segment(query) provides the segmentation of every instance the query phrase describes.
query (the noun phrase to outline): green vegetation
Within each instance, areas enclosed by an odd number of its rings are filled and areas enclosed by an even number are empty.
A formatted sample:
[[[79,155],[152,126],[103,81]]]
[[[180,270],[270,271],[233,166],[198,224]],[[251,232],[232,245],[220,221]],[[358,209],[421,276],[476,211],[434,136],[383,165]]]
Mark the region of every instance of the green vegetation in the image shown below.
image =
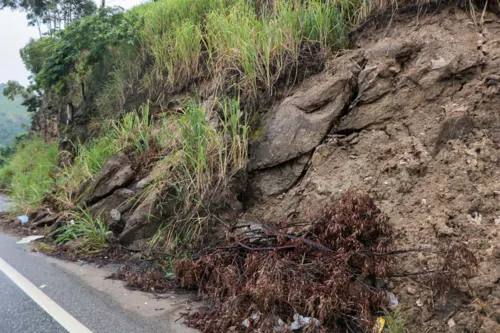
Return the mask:
[[[53,173],[55,169],[58,157],[58,148],[56,144],[49,144],[37,136],[24,140],[17,145],[17,151],[8,162],[0,171],[0,187],[4,190],[9,191],[10,196],[20,207],[25,208],[35,207],[40,205],[44,196],[54,188],[54,184]]]
[[[272,95],[279,81],[293,81],[300,73],[300,57],[309,57],[318,68],[325,54],[347,46],[348,21],[354,16],[355,4],[344,0],[303,0],[299,6],[298,1],[272,1],[275,5],[263,5],[260,1],[244,0],[164,0],[137,7],[130,12],[141,21],[141,28],[137,31],[139,51],[127,59],[120,59],[125,65],[116,68],[111,72],[108,87],[102,97],[101,107],[110,107],[110,101],[118,101],[129,92],[131,86],[136,85],[148,93],[149,99],[161,101],[166,94],[182,90],[201,78],[215,81],[222,97],[236,93],[244,98],[256,99],[259,94]]]
[[[85,77],[85,73],[92,70],[94,65],[103,59],[112,47],[123,42],[126,45],[134,42],[133,26],[132,21],[128,19],[120,9],[113,8],[109,9],[100,9],[96,14],[71,23],[67,27],[56,34],[54,38],[50,39],[43,38],[35,42],[31,42],[22,51],[23,59],[28,68],[32,68],[35,74],[35,82],[46,91],[55,88],[59,93],[67,92],[66,88],[75,79]],[[36,50],[41,54],[46,54],[48,44],[51,50],[40,67],[38,63],[39,57],[31,56]]]
[[[400,307],[397,307],[394,311],[384,310],[384,316],[386,320],[386,326],[385,331],[389,333],[405,333],[406,319],[402,312]]]
[[[7,0],[0,0],[0,9],[8,8],[20,11],[25,12],[30,26],[37,25],[41,38],[41,26],[46,25],[50,33],[63,28],[72,21],[91,14],[97,9],[96,4],[91,0],[68,0],[46,1]]]
[[[108,242],[106,233],[108,232],[106,225],[100,217],[94,218],[87,209],[81,209],[80,213],[76,214],[72,214],[72,219],[68,224],[57,229],[52,233],[56,237],[55,244],[62,244],[72,242],[72,248],[74,251],[88,254],[97,253],[108,247]]]
[[[222,189],[235,172],[246,167],[249,130],[248,121],[254,106],[267,101],[278,92],[279,87],[292,84],[308,73],[320,70],[328,55],[348,45],[348,27],[357,20],[357,11],[365,2],[354,0],[161,0],[139,6],[128,12],[115,8],[103,8],[91,13],[87,12],[63,24],[51,23],[54,29],[48,36],[30,42],[21,52],[24,63],[33,74],[33,83],[26,90],[15,82],[9,82],[9,98],[22,97],[31,111],[37,111],[43,96],[57,96],[78,106],[79,113],[88,116],[90,123],[99,124],[99,134],[84,142],[74,142],[77,153],[73,165],[57,170],[57,177],[52,178],[58,149],[36,138],[26,142],[2,171],[0,178],[7,185],[15,199],[27,205],[38,205],[48,191],[61,209],[74,211],[82,184],[96,175],[112,155],[121,152],[135,155],[147,172],[159,169],[152,184],[140,195],[140,199],[156,192],[160,198],[160,205],[169,206],[169,213],[151,245],[169,248],[195,241],[210,219],[209,198]],[[171,95],[184,91],[191,92],[192,99],[181,103],[182,112],[158,113],[169,100]],[[205,108],[200,102],[208,93],[214,97],[213,106]],[[101,228],[97,222],[90,223],[83,212],[83,219],[89,227]],[[209,83],[210,91],[204,91],[202,83]],[[72,237],[69,230],[63,234]],[[260,132],[254,129],[254,137]],[[37,152],[29,152],[36,147]]]
[[[164,224],[155,238],[151,241],[151,246],[157,246],[162,245],[169,249],[193,244],[209,220],[204,205],[209,196],[225,186],[228,179],[238,170],[245,168],[247,160],[248,127],[246,119],[237,100],[226,99],[221,101],[216,105],[214,110],[207,110],[200,106],[195,104],[186,107],[185,114],[177,119],[173,127],[170,121],[164,121],[161,136],[162,140],[161,144],[165,147],[178,147],[174,150],[167,148],[158,163],[169,167],[166,172],[156,178],[151,190],[168,193],[166,201],[175,208],[175,212]],[[207,123],[212,111],[214,115],[220,114],[219,125],[217,129]]]
[[[26,108],[21,105],[21,99],[10,100],[2,93],[7,86],[6,84],[0,84],[0,146],[9,146],[13,144],[16,136],[25,132],[30,125],[31,121],[30,117],[26,110]]]
[[[212,81],[219,97],[241,96],[244,101],[273,96],[280,82],[293,82],[301,77],[303,71],[318,70],[328,54],[348,45],[348,25],[356,19],[356,12],[362,2],[358,0],[283,0],[279,1],[243,0],[163,0],[139,6],[126,13],[116,8],[100,9],[93,14],[67,24],[64,29],[36,41],[31,41],[21,52],[25,65],[34,73],[34,87],[45,93],[54,90],[61,96],[70,94],[80,104],[84,99],[87,112],[108,118],[120,114],[123,108],[134,109],[141,103],[127,104],[128,97],[134,95],[143,103],[147,98],[157,104],[163,102],[168,94],[181,91],[200,81]]]

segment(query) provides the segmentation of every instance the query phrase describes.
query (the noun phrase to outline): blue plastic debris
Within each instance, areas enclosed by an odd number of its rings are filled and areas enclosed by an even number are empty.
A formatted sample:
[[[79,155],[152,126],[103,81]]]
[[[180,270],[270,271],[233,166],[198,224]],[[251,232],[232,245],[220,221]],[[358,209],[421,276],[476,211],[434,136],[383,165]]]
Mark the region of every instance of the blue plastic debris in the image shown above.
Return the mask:
[[[23,224],[27,223],[29,221],[29,217],[26,215],[20,215],[22,216],[17,216],[17,217],[21,222]]]

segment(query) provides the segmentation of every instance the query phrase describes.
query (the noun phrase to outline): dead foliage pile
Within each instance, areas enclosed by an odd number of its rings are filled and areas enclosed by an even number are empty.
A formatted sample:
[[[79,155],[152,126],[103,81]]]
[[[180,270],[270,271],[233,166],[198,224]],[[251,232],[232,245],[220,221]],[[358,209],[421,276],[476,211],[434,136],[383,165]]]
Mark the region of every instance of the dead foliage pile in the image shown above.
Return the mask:
[[[321,331],[326,332],[363,332],[372,330],[374,319],[373,314],[387,305],[387,292],[377,287],[376,281],[390,277],[394,254],[409,251],[395,251],[393,230],[388,223],[388,218],[376,207],[370,196],[348,191],[337,205],[329,205],[307,223],[293,225],[280,223],[272,227],[266,225],[260,230],[251,230],[237,234],[233,233],[227,235],[227,246],[215,248],[199,258],[178,261],[175,265],[175,275],[183,288],[198,288],[201,296],[211,301],[213,305],[209,311],[194,313],[187,323],[205,332],[237,332],[242,331],[271,332],[277,329],[282,332],[289,331],[293,314],[316,318],[320,321],[320,327],[316,327],[313,321],[303,332]],[[276,328],[280,319],[286,324]],[[463,255],[458,255],[458,259],[453,257],[462,263]],[[454,269],[463,264],[446,267]],[[250,328],[243,328],[243,320]]]
[[[116,273],[111,274],[108,278],[111,279],[120,280],[124,281],[127,287],[134,290],[156,293],[160,293],[174,289],[173,283],[167,279],[164,271],[158,267],[139,267],[133,264],[126,264]]]

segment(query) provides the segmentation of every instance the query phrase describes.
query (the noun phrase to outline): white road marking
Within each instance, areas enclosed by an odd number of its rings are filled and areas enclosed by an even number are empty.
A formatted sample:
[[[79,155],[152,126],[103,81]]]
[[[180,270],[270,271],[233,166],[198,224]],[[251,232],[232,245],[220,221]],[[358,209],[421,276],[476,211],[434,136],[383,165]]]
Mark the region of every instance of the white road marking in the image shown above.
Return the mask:
[[[1,258],[0,259],[0,270],[7,276],[23,291],[47,313],[53,318],[70,333],[93,333],[46,295],[38,288]]]

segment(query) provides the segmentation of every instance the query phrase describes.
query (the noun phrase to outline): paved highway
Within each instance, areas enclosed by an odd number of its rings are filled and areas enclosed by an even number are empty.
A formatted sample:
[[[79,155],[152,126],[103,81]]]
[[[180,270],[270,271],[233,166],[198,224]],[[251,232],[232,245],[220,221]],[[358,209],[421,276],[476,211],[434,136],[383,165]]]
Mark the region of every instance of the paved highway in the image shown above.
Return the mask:
[[[166,332],[172,333],[193,331],[175,322],[181,312],[190,305],[178,295],[172,296],[170,300],[156,300],[152,295],[125,289],[121,282],[103,279],[110,273],[87,264],[67,263],[32,252],[28,245],[16,244],[17,239],[0,233],[0,333],[52,333],[67,332],[76,333],[101,332],[105,333]]]

